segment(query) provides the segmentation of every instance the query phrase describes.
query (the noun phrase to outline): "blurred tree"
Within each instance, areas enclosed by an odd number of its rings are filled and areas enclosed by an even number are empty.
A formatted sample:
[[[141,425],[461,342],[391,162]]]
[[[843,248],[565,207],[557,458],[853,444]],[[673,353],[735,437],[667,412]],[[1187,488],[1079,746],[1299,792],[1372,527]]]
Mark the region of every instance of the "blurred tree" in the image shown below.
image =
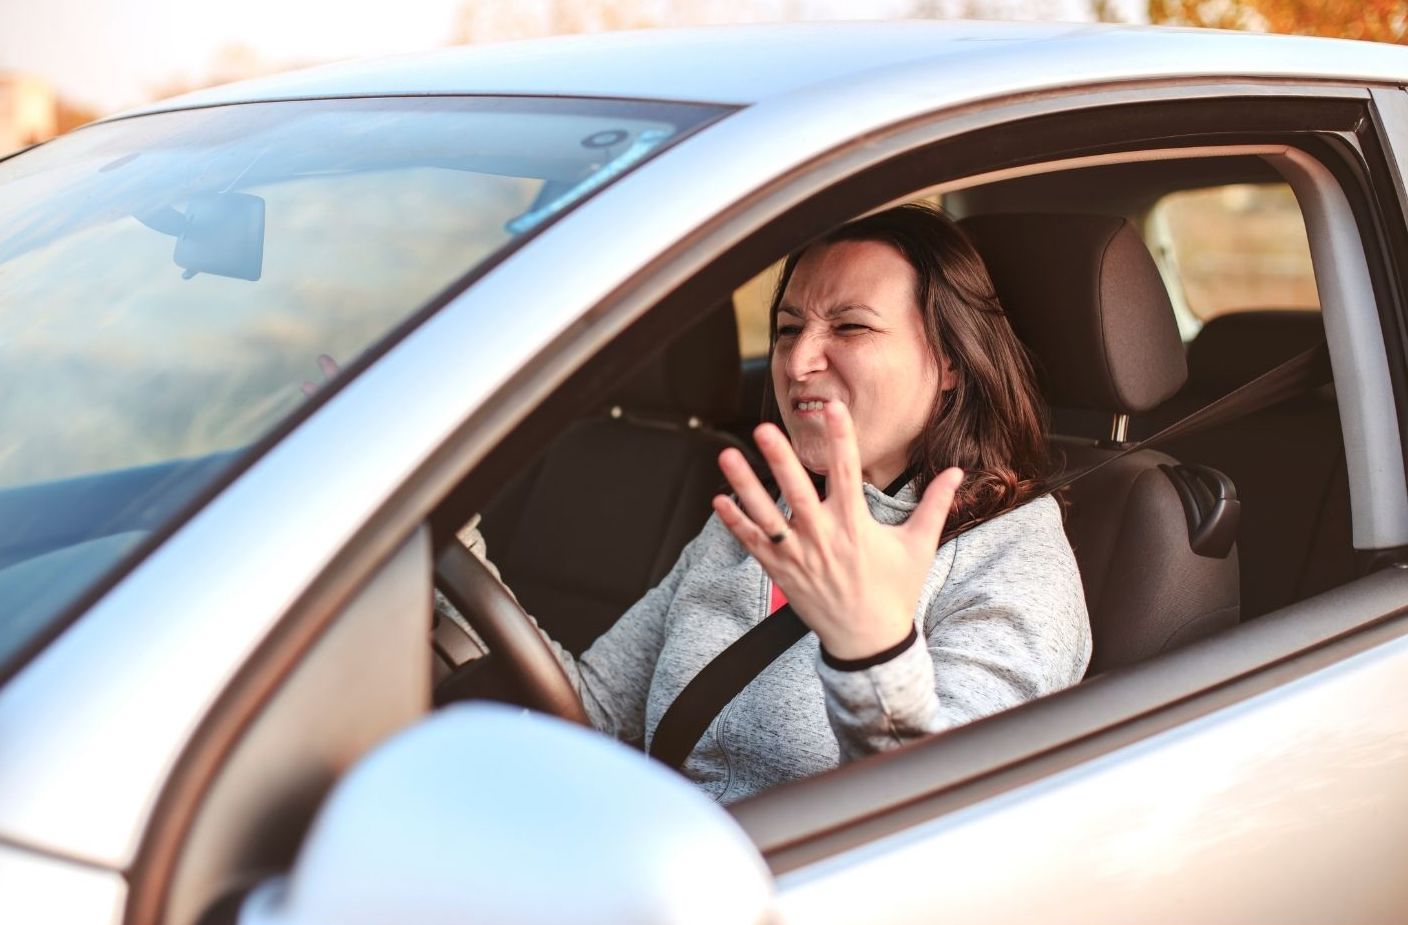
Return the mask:
[[[1266,30],[1266,26],[1253,5],[1260,0],[1149,0],[1149,19],[1152,24],[1184,25],[1204,28]]]
[[[970,19],[1024,21],[1067,21],[1079,17],[1080,2],[1073,4],[1067,0],[909,0],[894,14],[902,18],[935,19]],[[1130,0],[1088,0],[1088,18],[1106,22],[1139,21],[1143,18],[1130,8]]]
[[[1401,0],[1149,0],[1150,22],[1219,28],[1240,29],[1370,40],[1408,45],[1408,6]]]
[[[55,134],[62,134],[98,118],[100,113],[94,109],[59,98],[55,100]]]
[[[536,3],[511,2],[507,0],[471,0],[460,6],[451,42],[458,44],[508,40],[538,36],[655,27],[663,24],[650,3],[639,0],[540,0]]]
[[[1130,21],[1120,3],[1115,0],[1091,0],[1091,10],[1093,18],[1098,22],[1109,23],[1121,23]]]
[[[908,8],[905,12],[905,18],[926,19],[973,18],[970,2],[948,2],[948,0],[911,0]]]
[[[174,76],[156,85],[149,87],[149,97],[154,100],[166,99],[186,93],[247,79],[274,74],[284,71],[310,66],[321,62],[313,60],[286,60],[275,62],[262,58],[251,46],[236,42],[225,44],[216,49],[203,76],[193,77],[186,75]]]

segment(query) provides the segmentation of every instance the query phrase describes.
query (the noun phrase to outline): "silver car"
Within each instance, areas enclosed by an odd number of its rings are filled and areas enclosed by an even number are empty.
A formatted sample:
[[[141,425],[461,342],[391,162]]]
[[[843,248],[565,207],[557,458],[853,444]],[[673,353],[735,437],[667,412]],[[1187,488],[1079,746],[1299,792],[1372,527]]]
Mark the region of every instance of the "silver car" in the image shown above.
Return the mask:
[[[924,22],[746,27],[569,38],[330,67],[206,91],[98,123],[0,162],[0,922],[26,923],[712,922],[1380,922],[1408,917],[1408,716],[1408,513],[1404,445],[1408,416],[1408,50],[1359,42],[1122,27]],[[895,202],[935,201],[970,228],[1044,374],[1056,444],[1072,459],[1145,460],[1142,480],[1073,485],[1070,526],[1095,624],[1096,662],[1082,685],[999,715],[723,808],[641,753],[572,724],[572,695],[512,598],[462,573],[458,531],[476,521],[523,608],[578,652],[658,576],[707,514],[719,447],[744,444],[759,414],[769,268],[827,228]],[[1069,383],[1093,370],[1138,376],[1162,363],[1178,377],[1178,394],[1159,403],[1085,401]],[[1151,448],[1125,449],[1239,387],[1259,396]],[[461,685],[482,639],[508,669],[467,702]],[[1316,349],[1329,363],[1273,393],[1265,381]],[[1115,234],[1144,275],[1138,286],[1108,268]],[[436,589],[462,604],[466,626],[434,611]]]

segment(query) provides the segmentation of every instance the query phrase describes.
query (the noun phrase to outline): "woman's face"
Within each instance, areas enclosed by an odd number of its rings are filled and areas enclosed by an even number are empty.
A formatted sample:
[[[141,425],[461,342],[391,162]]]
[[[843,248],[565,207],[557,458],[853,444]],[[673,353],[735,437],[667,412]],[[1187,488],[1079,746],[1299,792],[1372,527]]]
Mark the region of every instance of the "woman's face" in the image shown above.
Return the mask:
[[[820,401],[835,400],[846,405],[854,422],[864,480],[884,488],[907,467],[910,447],[921,431],[940,391],[953,386],[954,376],[946,360],[942,372],[926,341],[916,295],[916,272],[899,251],[886,243],[849,241],[809,248],[797,263],[780,302],[776,319],[777,337],[771,365],[772,381],[786,431],[804,467],[820,475],[827,472],[827,443]]]

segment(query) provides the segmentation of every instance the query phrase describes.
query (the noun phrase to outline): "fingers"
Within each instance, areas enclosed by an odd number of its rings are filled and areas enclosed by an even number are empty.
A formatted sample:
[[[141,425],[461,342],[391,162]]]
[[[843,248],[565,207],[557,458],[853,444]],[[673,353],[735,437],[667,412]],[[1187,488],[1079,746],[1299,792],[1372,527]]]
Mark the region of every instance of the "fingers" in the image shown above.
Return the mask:
[[[820,500],[809,475],[798,459],[789,441],[779,428],[767,422],[754,430],[755,440],[795,518],[804,524],[814,518],[820,505]]]
[[[905,524],[904,529],[922,540],[927,547],[936,549],[956,493],[963,480],[964,473],[956,467],[950,467],[942,472],[930,482],[920,503]]]
[[[746,518],[759,527],[761,532],[768,536],[784,535],[788,528],[787,521],[740,451],[731,448],[723,451],[719,457],[719,465],[730,485],[737,494]]]
[[[826,428],[828,451],[828,499],[834,499],[842,511],[848,514],[867,513],[862,487],[862,472],[857,441],[852,419],[844,403],[837,401],[826,401],[823,411]]]
[[[713,508],[724,524],[745,549],[767,570],[771,571],[776,554],[773,541],[731,498],[718,494],[712,501]]]

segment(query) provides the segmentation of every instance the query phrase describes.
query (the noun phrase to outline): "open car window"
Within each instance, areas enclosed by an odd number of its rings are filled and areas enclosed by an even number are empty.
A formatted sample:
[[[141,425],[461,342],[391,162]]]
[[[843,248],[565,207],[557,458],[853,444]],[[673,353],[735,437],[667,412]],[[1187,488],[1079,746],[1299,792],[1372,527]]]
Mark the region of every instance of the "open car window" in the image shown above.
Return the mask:
[[[1306,254],[1306,224],[1338,228],[1363,205],[1354,189],[1342,190],[1324,168],[1310,180],[1304,180],[1300,158],[1333,160],[1323,148],[1313,148],[1314,156],[1287,156],[1280,136],[1262,146],[1210,145],[1183,161],[1163,147],[1144,155],[1136,146],[1108,158],[1108,166],[1091,164],[1092,159],[1070,164],[1033,164],[1031,171],[1005,171],[996,179],[985,178],[980,156],[973,166],[973,181],[961,176],[944,185],[944,207],[963,217],[1012,212],[1066,212],[1123,216],[1148,236],[1142,217],[1167,197],[1205,193],[1232,198],[1242,194],[1221,192],[1233,188],[1269,192],[1269,215],[1259,216],[1234,201],[1225,219],[1229,235],[1246,229],[1237,222],[1277,226],[1272,236],[1291,239],[1296,252]],[[1312,499],[1281,511],[1297,521],[1290,530],[1261,519],[1243,537],[1246,564],[1253,570],[1244,615],[1250,621],[1353,580],[1360,575],[1351,537],[1350,474],[1356,465],[1339,442],[1341,427],[1333,389],[1323,389],[1305,397],[1315,408],[1279,409],[1315,431],[1311,439],[1324,452],[1313,454]],[[828,795],[868,793],[847,805],[887,805],[890,797],[862,786],[863,775],[850,774],[843,783],[826,775],[814,779],[816,790],[803,786],[786,794],[764,795],[740,808],[741,814],[766,848],[790,843],[828,827],[848,824],[847,810],[831,810]],[[1238,435],[1225,432],[1208,438],[1201,449],[1187,446],[1178,449],[1181,459],[1239,469],[1238,478],[1256,512],[1277,511],[1276,495],[1299,477],[1288,476],[1273,438],[1289,434],[1282,422],[1267,426],[1264,418]],[[771,241],[788,238],[778,250],[738,256],[719,273],[720,291],[730,293],[740,327],[738,338],[747,376],[765,348],[766,325],[755,323],[751,335],[746,327],[764,313],[775,279],[774,261],[780,250],[805,244],[793,225],[790,236],[779,232]],[[1180,394],[1162,410],[1179,418],[1240,383],[1265,370],[1230,362],[1260,359],[1234,353],[1211,360],[1213,395]],[[1347,269],[1357,285],[1365,278],[1363,253],[1356,240],[1345,237],[1316,253],[1316,269],[1328,280]],[[875,759],[877,779],[892,779],[880,767],[900,768],[910,797],[926,789],[925,775],[934,771],[918,753]],[[712,298],[701,299],[696,287],[687,306],[669,306],[677,323],[653,329],[675,333],[703,315]],[[1265,297],[1269,308],[1306,308],[1276,304],[1275,271],[1263,275],[1274,282],[1241,287],[1253,295],[1216,304],[1247,304]],[[1336,324],[1376,326],[1377,320],[1354,316],[1353,289],[1337,292]],[[1000,721],[954,739],[952,749],[964,749],[960,743],[1005,741]],[[849,190],[858,208],[832,214],[833,224],[875,207],[875,199],[885,193],[853,194],[863,181],[858,178]],[[1299,199],[1284,197],[1291,176],[1302,177],[1297,196],[1306,198],[1319,213],[1303,218]],[[594,374],[583,371],[582,380],[600,383],[622,354],[608,352]],[[668,339],[667,335],[623,349],[636,358]],[[597,414],[630,413],[629,405],[604,400]],[[1221,668],[1183,675],[1183,682],[1196,687]],[[747,435],[747,417],[755,406],[744,402],[734,435]],[[1213,280],[1204,286],[1219,295],[1231,293],[1234,284]],[[956,142],[947,150],[960,162],[972,153]],[[1301,311],[1318,339],[1319,313]],[[1136,673],[1122,675],[1122,688],[1140,688]],[[810,858],[810,848],[784,850],[785,857]],[[978,757],[958,761],[957,766],[973,769],[983,764]],[[1091,440],[1109,436],[1107,416]],[[937,763],[939,752],[955,757],[936,742],[930,743]],[[1043,741],[1058,742],[1060,722]],[[1156,702],[1160,691],[1150,686],[1143,693]],[[1357,414],[1378,414],[1376,408],[1355,408]],[[1267,258],[1265,264],[1279,271],[1278,259]],[[1249,468],[1234,458],[1245,454],[1251,461]],[[660,548],[652,549],[655,558],[669,559]],[[522,495],[531,506],[534,492],[526,489]],[[1157,120],[1152,113],[1138,121],[1142,124]],[[1112,192],[1108,199],[1098,195],[1103,188]],[[879,171],[864,178],[877,183]],[[1152,251],[1157,241],[1145,236]],[[907,199],[902,193],[887,201]],[[961,773],[941,777],[957,780]],[[794,861],[780,861],[784,869]]]
[[[702,310],[649,346],[650,357],[633,365],[602,363],[590,380],[603,387],[586,409],[483,508],[489,553],[521,600],[551,636],[579,655],[666,572],[709,513],[709,496],[723,484],[713,460],[731,442],[748,449],[752,428],[761,422],[768,310],[781,265],[773,261],[732,293],[730,299]],[[1204,468],[1227,481],[1239,502],[1237,548],[1199,554],[1195,564],[1220,559],[1222,566],[1197,580],[1225,582],[1231,598],[1183,629],[1190,640],[1270,612],[1356,578],[1340,421],[1331,387],[1312,389],[1277,408],[1159,447],[1167,464]],[[1233,199],[1219,214],[1203,206],[1179,226],[1200,225],[1224,247],[1238,246],[1227,262],[1237,267],[1261,257],[1259,269],[1197,275],[1199,297],[1223,305],[1270,304],[1305,273],[1314,288],[1303,217],[1286,183],[1218,184],[1219,176],[1239,179],[1259,166],[1231,151],[1190,159],[1128,159],[1116,164],[1123,198],[1101,200],[1101,167],[1052,170],[1017,183],[978,185],[952,192],[948,201],[970,221],[1030,212],[1070,228],[1091,215],[1125,222],[1134,241],[1144,232],[1151,277],[1167,290],[1166,321],[1173,323],[1178,263],[1138,221],[1151,203]],[[1318,311],[1301,311],[1295,317],[1245,312],[1230,333],[1208,313],[1206,335],[1187,349],[1188,374],[1159,404],[1136,417],[1130,437],[1144,437],[1196,411],[1324,338]],[[1121,503],[1062,495],[1093,612],[1114,570],[1128,583],[1154,588],[1169,579],[1149,562],[1113,566],[1120,549],[1102,546],[1102,532],[1070,525],[1100,506],[1118,520]],[[1110,412],[1063,404],[1058,391],[1048,395],[1056,472],[1075,473],[1091,450],[1109,453]],[[1086,318],[1076,296],[1048,300],[1045,314],[1065,312],[1061,325],[1076,326]],[[1073,184],[1085,188],[1084,213],[1061,213],[1053,203]],[[1040,279],[1048,239],[1038,239],[1017,259]],[[1131,608],[1177,612],[1176,601],[1151,591]],[[1127,542],[1156,523],[1151,510],[1128,514]],[[626,514],[632,507],[669,510],[669,529],[653,532],[660,517]],[[1095,672],[1129,665],[1130,656],[1111,660],[1098,651]],[[737,335],[720,342],[712,332],[723,321],[737,325]],[[1182,527],[1185,512],[1195,533],[1195,510],[1164,512]],[[1277,446],[1313,446],[1289,461]],[[724,407],[709,403],[721,390],[739,398]],[[1305,264],[1277,259],[1285,243]],[[692,377],[694,389],[679,389],[675,370]],[[1313,504],[1295,504],[1297,491],[1314,496]],[[1013,273],[996,274],[1000,295]],[[1127,297],[1110,303],[1118,310],[1132,309]],[[733,376],[741,376],[741,389],[727,392]],[[1184,349],[1175,335],[1171,350],[1181,358]],[[978,246],[986,260],[1005,256]],[[1095,363],[1094,344],[1082,363]],[[1071,351],[1088,346],[1075,338]]]

